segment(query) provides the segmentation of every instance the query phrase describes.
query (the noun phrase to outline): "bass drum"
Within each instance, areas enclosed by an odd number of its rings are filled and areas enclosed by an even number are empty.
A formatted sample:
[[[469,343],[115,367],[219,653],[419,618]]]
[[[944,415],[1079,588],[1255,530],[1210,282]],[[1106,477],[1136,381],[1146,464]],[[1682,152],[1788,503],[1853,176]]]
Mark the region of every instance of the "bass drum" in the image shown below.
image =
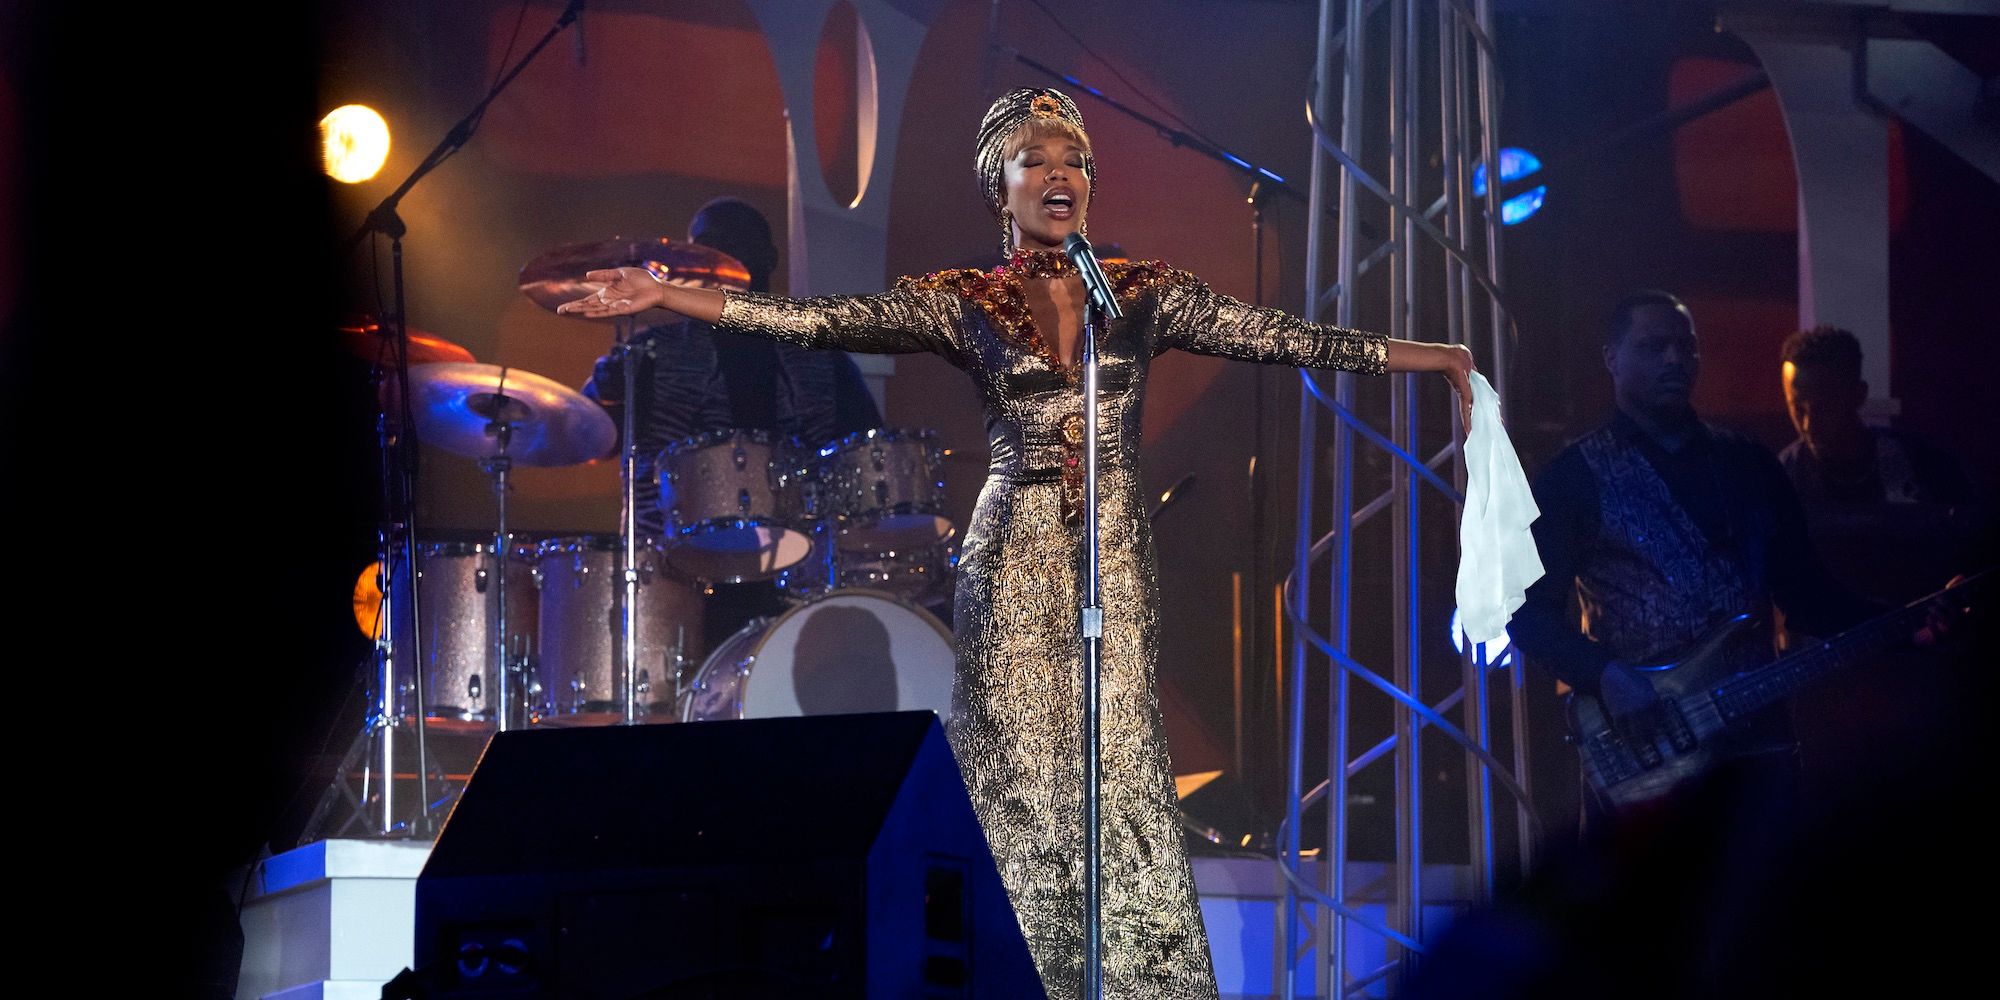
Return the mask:
[[[718,646],[701,667],[688,702],[685,719],[697,721],[931,709],[942,719],[949,718],[954,659],[951,635],[935,616],[892,594],[850,588],[829,592],[770,619],[756,619]]]

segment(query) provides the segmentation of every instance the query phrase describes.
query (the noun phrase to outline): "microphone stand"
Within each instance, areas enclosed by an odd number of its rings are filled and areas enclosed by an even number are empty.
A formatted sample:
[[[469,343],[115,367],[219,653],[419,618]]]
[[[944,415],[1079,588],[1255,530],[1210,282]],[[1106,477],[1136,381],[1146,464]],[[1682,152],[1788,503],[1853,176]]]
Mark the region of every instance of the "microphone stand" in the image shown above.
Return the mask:
[[[1102,937],[1102,906],[1100,685],[1103,623],[1100,588],[1100,554],[1098,408],[1099,374],[1097,344],[1098,332],[1109,319],[1121,318],[1122,312],[1086,239],[1072,232],[1063,248],[1081,274],[1086,293],[1082,346],[1085,457],[1084,470],[1084,574],[1079,621],[1083,652],[1083,727],[1084,735],[1083,818],[1085,831],[1084,898],[1085,919],[1084,938],[1085,951],[1083,997],[1087,1000],[1102,998],[1103,974]]]
[[[418,450],[412,438],[416,427],[409,381],[408,338],[402,239],[407,227],[396,213],[393,200],[415,183],[414,177],[368,216],[361,233],[380,232],[390,237],[394,310],[388,321],[393,334],[398,410],[394,449],[396,508],[387,513],[390,523],[382,535],[384,576],[383,601],[390,623],[379,639],[383,683],[380,698],[382,734],[378,753],[381,776],[380,815],[376,830],[385,837],[396,832],[394,791],[395,779],[393,729],[400,717],[393,691],[399,655],[410,668],[414,737],[417,813],[408,830],[414,837],[430,837],[434,832],[430,808],[427,724],[429,693],[422,655],[424,627],[420,593],[417,508]],[[409,636],[398,636],[393,624],[399,595],[408,594]],[[380,419],[388,424],[386,411]]]
[[[1085,576],[1080,615],[1080,627],[1084,651],[1083,682],[1085,874],[1085,965],[1083,998],[1090,1000],[1102,997],[1101,786],[1100,686],[1103,611],[1100,602],[1100,569],[1098,433],[1098,361],[1096,342],[1101,316],[1093,296],[1086,301],[1082,347],[1085,455],[1084,508]]]
[[[407,637],[413,682],[418,814],[409,829],[418,837],[435,834],[430,800],[427,725],[428,704],[424,665],[421,661],[422,627],[416,548],[417,529],[416,514],[417,450],[408,437],[414,430],[408,368],[408,336],[402,240],[408,228],[396,211],[401,200],[420,180],[466,144],[492,102],[535,56],[580,15],[585,0],[572,0],[546,34],[499,80],[473,109],[453,127],[403,182],[373,209],[346,244],[350,254],[370,234],[379,233],[390,238],[394,311],[387,319],[395,342],[396,377],[402,414],[397,483],[401,490],[402,565],[394,572],[384,571],[392,588],[407,587],[411,612],[411,634]],[[391,788],[394,778],[390,739],[382,740],[383,791],[380,830],[385,835],[394,831]],[[383,642],[384,675],[393,677],[398,637],[391,628]],[[385,685],[381,697],[385,721],[394,721],[393,692]],[[384,605],[393,617],[396,596],[385,588]],[[499,565],[503,577],[506,567],[504,548]],[[500,670],[508,667],[502,650]],[[498,713],[503,718],[508,706],[501,704]]]

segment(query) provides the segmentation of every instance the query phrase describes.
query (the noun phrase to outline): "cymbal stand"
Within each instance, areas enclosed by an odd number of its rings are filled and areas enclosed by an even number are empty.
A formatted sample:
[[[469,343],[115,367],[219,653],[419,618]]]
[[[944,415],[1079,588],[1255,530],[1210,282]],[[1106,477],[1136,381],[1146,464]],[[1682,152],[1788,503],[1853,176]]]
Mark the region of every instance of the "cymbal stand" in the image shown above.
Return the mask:
[[[621,677],[622,723],[629,725],[640,720],[637,636],[638,583],[639,577],[636,485],[638,448],[636,433],[637,385],[635,338],[636,321],[630,317],[618,317],[614,323],[614,354],[618,356],[622,372],[623,394],[621,437],[620,548],[619,633],[617,675]]]
[[[481,468],[493,479],[497,502],[497,529],[494,542],[496,607],[493,617],[492,672],[496,685],[492,712],[496,730],[503,733],[513,727],[513,708],[520,697],[514,677],[514,661],[508,651],[507,588],[509,561],[512,557],[511,539],[507,527],[507,498],[511,488],[508,479],[512,463],[508,450],[514,426],[508,418],[508,399],[505,393],[505,370],[504,366],[493,404],[493,417],[484,430],[497,444],[494,454],[481,460]]]

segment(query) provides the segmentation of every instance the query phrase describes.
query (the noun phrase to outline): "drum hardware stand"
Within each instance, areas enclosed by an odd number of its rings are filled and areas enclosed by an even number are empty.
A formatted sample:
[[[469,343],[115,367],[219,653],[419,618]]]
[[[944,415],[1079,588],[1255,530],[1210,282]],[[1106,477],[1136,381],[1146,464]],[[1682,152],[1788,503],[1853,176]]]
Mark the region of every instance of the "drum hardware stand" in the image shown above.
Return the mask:
[[[838,540],[840,534],[837,520],[830,515],[821,519],[821,525],[823,540],[821,560],[823,573],[819,587],[819,594],[824,595],[840,587],[840,573]]]
[[[401,822],[395,815],[394,733],[404,725],[395,715],[394,687],[373,696],[363,731],[351,744],[336,769],[335,776],[302,831],[297,846],[348,836],[350,829],[372,816],[378,818],[360,835],[389,838],[418,836],[417,821]],[[417,820],[441,810],[457,792],[436,762],[425,757],[422,787],[444,789],[435,801],[420,800]],[[335,806],[344,801],[349,809],[348,817],[336,825],[328,825]],[[385,668],[376,675],[379,680],[391,677],[387,657],[378,651],[370,657]],[[358,768],[362,776],[358,792],[349,782]]]
[[[621,493],[619,562],[621,586],[617,591],[619,632],[617,675],[622,677],[622,723],[629,725],[640,722],[638,673],[637,620],[639,575],[636,483],[638,450],[636,435],[637,382],[635,342],[636,321],[628,316],[615,319],[613,354],[620,359],[623,387],[623,404],[621,408]]]
[[[1083,277],[1086,293],[1082,339],[1084,430],[1084,584],[1078,623],[1083,645],[1084,815],[1085,837],[1084,888],[1084,1000],[1100,1000],[1103,994],[1102,909],[1100,686],[1103,625],[1100,586],[1098,395],[1098,330],[1109,320],[1123,316],[1086,239],[1074,232],[1066,239],[1064,248]]]
[[[539,666],[533,653],[528,649],[526,636],[516,633],[512,638],[515,651],[512,658],[519,686],[521,706],[521,721],[524,726],[532,726],[537,722],[541,714],[538,709],[540,698],[546,693],[539,677]]]
[[[452,128],[405,180],[373,209],[347,243],[350,253],[372,232],[388,236],[391,246],[394,311],[386,320],[393,331],[402,431],[411,430],[406,299],[402,241],[408,227],[396,212],[401,200],[419,181],[467,143],[491,103],[554,37],[579,17],[584,0],[572,0],[543,37],[500,79],[474,108]],[[416,448],[399,436],[396,444],[398,481],[401,486],[401,573],[391,572],[394,528],[383,532],[382,561],[387,586],[382,587],[385,621],[394,619],[395,590],[408,589],[411,624],[406,649],[421,650],[422,626],[416,551]],[[379,761],[385,776],[380,797],[381,811],[374,829],[379,837],[399,835],[394,815],[392,751],[396,714],[394,702],[395,644],[404,640],[386,626],[378,640],[381,677],[375,715],[355,742],[358,748],[365,740],[379,745]],[[403,834],[427,838],[435,835],[429,791],[431,770],[428,750],[426,681],[420,656],[412,656],[418,815]],[[315,823],[338,796],[353,799],[345,787],[345,765],[316,811]]]
[[[671,702],[673,717],[670,721],[679,721],[685,700],[692,692],[691,679],[686,676],[688,659],[685,654],[685,624],[676,624],[674,642],[665,655],[665,668],[672,683],[673,698]]]
[[[509,400],[505,393],[505,367],[493,398],[493,419],[487,424],[486,431],[496,444],[496,453],[480,461],[481,469],[493,479],[497,502],[497,528],[494,547],[496,609],[493,616],[494,625],[493,654],[495,690],[491,704],[496,731],[505,732],[514,727],[514,707],[520,691],[514,677],[515,662],[508,648],[507,579],[512,550],[507,524],[507,498],[511,487],[508,480],[513,458],[508,454],[514,427],[508,416]]]
[[[377,414],[382,520],[377,532],[377,589],[382,595],[370,661],[372,675],[370,712],[303,830],[301,844],[344,834],[375,807],[367,833],[375,837],[430,836],[430,765],[425,725],[427,694],[420,656],[421,615],[415,548],[415,494],[417,451],[405,434],[414,424],[409,406],[407,325],[401,321],[402,299],[400,225],[391,208],[388,218],[394,222],[397,315],[392,318],[399,413],[392,415],[384,405]],[[394,778],[399,715],[397,651],[400,647],[416,667],[412,670],[418,785],[418,816],[406,825],[399,820]],[[348,786],[348,776],[365,755],[370,760],[365,775],[381,774],[379,789],[371,795],[367,776],[358,797]],[[353,813],[335,829],[320,834],[334,806],[345,799]],[[402,637],[397,630],[397,609],[407,591],[411,634]],[[379,365],[371,378],[379,404],[384,377]]]

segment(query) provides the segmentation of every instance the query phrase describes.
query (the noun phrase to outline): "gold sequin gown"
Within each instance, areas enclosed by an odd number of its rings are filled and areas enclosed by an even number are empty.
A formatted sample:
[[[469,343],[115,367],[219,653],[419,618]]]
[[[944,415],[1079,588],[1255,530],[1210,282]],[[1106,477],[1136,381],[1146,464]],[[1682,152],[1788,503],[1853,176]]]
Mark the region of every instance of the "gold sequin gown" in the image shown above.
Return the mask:
[[[793,298],[729,291],[718,328],[776,338],[802,346],[874,353],[936,352],[973,377],[982,394],[991,454],[988,474],[963,541],[954,604],[957,662],[948,737],[1050,1000],[1078,997],[1082,971],[1081,641],[1078,634],[1082,403],[1080,371],[1059,361],[1039,336],[1022,292],[1022,279],[1075,273],[1058,252],[1018,252],[1010,265],[991,271],[961,270],[904,279],[883,295]],[[1316,325],[1214,293],[1192,275],[1155,262],[1106,266],[1126,316],[1098,339],[1100,372],[1101,590],[1105,609],[1101,699],[1105,996],[1121,998],[1216,998],[1217,988],[1183,837],[1155,686],[1158,600],[1156,558],[1139,475],[1141,407],[1150,359],[1170,348],[1268,363],[1380,373],[1386,365],[1386,340],[1380,335]]]

